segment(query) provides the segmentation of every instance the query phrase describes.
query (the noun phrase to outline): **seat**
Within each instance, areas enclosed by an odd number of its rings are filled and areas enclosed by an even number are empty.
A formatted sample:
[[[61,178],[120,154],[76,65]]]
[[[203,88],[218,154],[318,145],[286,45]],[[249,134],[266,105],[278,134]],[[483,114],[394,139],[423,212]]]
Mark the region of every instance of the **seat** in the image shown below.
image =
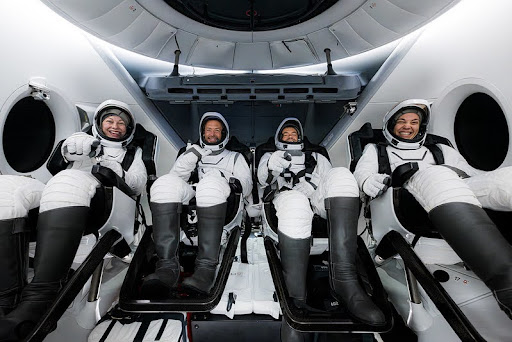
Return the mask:
[[[97,242],[59,294],[52,306],[28,336],[27,341],[42,341],[46,335],[51,332],[54,326],[89,279],[91,278],[87,305],[94,309],[83,314],[91,317],[82,317],[82,319],[90,322],[80,322],[84,324],[89,324],[92,328],[99,317],[96,317],[94,308],[97,304],[104,258],[107,253],[120,257],[126,256],[131,250],[130,246],[133,242],[139,227],[139,217],[145,225],[144,211],[137,211],[142,196],[135,196],[125,182],[110,169],[96,165],[91,172],[102,184],[91,201],[90,214],[84,234],[94,234],[97,238]],[[141,148],[143,161],[148,175],[147,190],[156,178],[155,158],[157,143],[157,137],[137,123],[133,140],[126,148],[131,149]],[[54,150],[47,163],[48,170],[54,175],[66,168],[67,164],[60,152],[63,141],[61,141]]]
[[[264,195],[269,192],[264,192],[260,188],[260,193],[263,198],[263,209],[262,222],[265,239],[265,247],[272,276],[284,317],[290,326],[297,330],[307,332],[382,332],[390,330],[393,325],[391,309],[384,290],[367,249],[362,239],[358,238],[357,268],[363,286],[374,299],[376,303],[386,316],[386,324],[379,327],[373,327],[353,320],[348,313],[330,294],[328,279],[328,244],[327,221],[319,216],[314,214],[312,225],[312,242],[307,279],[308,296],[307,302],[311,310],[297,308],[288,294],[278,253],[279,248],[277,234],[278,221],[275,209],[271,200]],[[276,150],[273,138],[269,138],[267,142],[257,147],[255,153],[255,161],[258,166],[261,158],[266,152],[272,152]],[[330,160],[326,149],[322,146],[313,144],[304,136],[304,151],[318,152]]]
[[[264,236],[268,236],[277,242],[278,240],[277,233],[278,221],[275,208],[271,200],[265,198],[264,190],[260,186],[259,197],[262,198],[263,205],[262,220],[262,227]],[[328,248],[327,224],[326,220],[315,214],[313,218],[312,229],[313,243],[311,247],[311,254],[316,255],[324,253]],[[274,152],[276,149],[273,136],[264,143],[256,147],[255,154],[255,164],[257,167],[263,155],[268,152]],[[331,160],[326,150],[323,146],[312,144],[307,137],[304,137],[304,150],[307,151],[316,152],[321,154],[329,160]]]
[[[203,312],[210,311],[219,303],[227,281],[241,232],[241,228],[245,223],[244,207],[241,183],[232,177],[229,182],[231,193],[228,198],[228,204],[219,263],[217,274],[213,288],[209,294],[202,294],[182,289],[180,285],[170,294],[169,298],[161,299],[153,299],[143,298],[139,290],[144,276],[153,272],[157,259],[154,253],[154,246],[151,234],[151,228],[146,230],[134,255],[121,289],[119,305],[122,310],[140,312],[149,312],[153,311],[168,312],[184,311],[189,312]],[[195,200],[191,200],[189,205],[184,205],[181,220],[182,242],[180,242],[179,251],[180,264],[184,269],[184,273],[192,273],[194,269],[194,262],[197,251],[197,233],[195,215]],[[226,146],[228,150],[240,152],[251,169],[252,163],[252,154],[249,148],[238,141],[236,137],[232,136]],[[194,183],[198,181],[197,175],[192,175],[189,182]],[[178,152],[178,156],[185,151],[184,147]]]
[[[400,307],[404,308],[402,315],[410,328],[417,331],[427,329],[428,321],[432,319],[423,305],[421,293],[418,286],[418,282],[430,299],[461,340],[484,341],[481,336],[441,284],[440,280],[444,282],[456,271],[464,268],[427,268],[426,264],[434,264],[439,263],[450,265],[461,261],[448,244],[443,240],[430,221],[426,212],[408,191],[401,187],[391,187],[379,197],[374,199],[365,198],[365,212],[370,223],[369,233],[376,242],[375,255],[375,260],[385,272],[392,274],[397,267],[404,268],[404,274],[408,297],[404,299],[404,304],[393,302],[399,312]],[[351,157],[350,169],[353,172],[367,144],[387,144],[381,129],[372,129],[371,123],[365,123],[359,130],[350,134],[348,139]],[[425,146],[433,144],[444,144],[452,146],[446,138],[434,135],[428,134],[426,139]],[[386,261],[398,254],[401,260],[399,266],[387,266]],[[380,172],[384,169],[379,165]]]
[[[381,196],[372,200],[371,205],[364,211],[372,216],[380,219],[372,221],[372,235],[378,245],[388,231],[394,230],[398,232],[409,242],[413,244],[419,257],[427,263],[453,264],[462,261],[441,237],[430,221],[426,212],[407,190],[399,186],[391,188]],[[366,145],[370,143],[375,144],[385,144],[386,142],[381,130],[373,129],[370,124],[366,123],[357,131],[349,135],[349,142],[351,158],[350,169],[353,173]],[[436,144],[452,145],[448,139],[436,135],[428,134],[425,142],[425,146]],[[385,259],[390,256],[380,248],[379,252],[384,253],[381,257]]]

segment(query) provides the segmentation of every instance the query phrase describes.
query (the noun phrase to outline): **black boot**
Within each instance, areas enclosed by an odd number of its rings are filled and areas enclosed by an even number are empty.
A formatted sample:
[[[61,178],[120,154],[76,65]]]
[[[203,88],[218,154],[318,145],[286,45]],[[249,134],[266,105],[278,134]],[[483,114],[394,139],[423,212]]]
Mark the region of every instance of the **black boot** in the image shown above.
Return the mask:
[[[492,291],[501,309],[512,319],[512,247],[506,240],[482,208],[468,203],[447,203],[430,210],[429,217],[442,236],[453,249],[469,267]]]
[[[376,326],[383,325],[386,323],[384,315],[368,296],[359,283],[356,268],[357,238],[357,229],[359,213],[359,198],[355,197],[334,197],[325,199],[325,207],[327,212],[329,235],[330,269],[329,267],[330,284],[336,299],[345,305],[351,315],[360,321],[366,324]]]
[[[37,228],[37,243],[34,268],[34,279],[23,289],[20,304],[0,322],[0,340],[15,341],[21,340],[30,332],[54,301],[65,281],[78,247],[84,230],[89,209],[88,207],[66,207],[47,211],[39,214]]]
[[[194,274],[190,277],[185,279],[182,283],[184,287],[190,288],[202,293],[209,293],[214,284],[220,249],[221,238],[225,221],[227,202],[209,207],[197,207],[197,213],[198,221],[197,225],[198,235],[198,254],[196,258]]]
[[[296,306],[301,308],[305,307],[307,294],[306,281],[311,242],[311,237],[304,239],[295,239],[290,237],[278,230],[280,257],[285,282],[288,292],[289,297],[293,298]]]
[[[312,342],[314,338],[314,333],[307,333],[298,331],[290,327],[283,317],[280,332],[281,342]]]
[[[180,215],[182,207],[182,203],[157,203],[151,202],[150,206],[153,222],[153,238],[155,246],[155,251],[159,259],[157,262],[155,272],[145,277],[142,287],[142,295],[149,298],[160,298],[165,297],[169,294],[169,290],[176,286],[180,275],[180,269],[179,260],[177,255],[180,238]]]
[[[14,309],[20,300],[22,288],[27,284],[29,232],[25,228],[25,219],[21,218],[20,219],[0,220],[0,313],[0,317],[4,316]]]
[[[278,230],[280,257],[285,282],[289,297],[293,299],[294,305],[299,308],[308,308],[306,303],[307,291],[307,273],[311,242],[311,238],[301,239],[295,239],[290,237]],[[311,340],[311,333],[300,332],[291,328],[283,318],[281,328],[281,342],[302,342]]]

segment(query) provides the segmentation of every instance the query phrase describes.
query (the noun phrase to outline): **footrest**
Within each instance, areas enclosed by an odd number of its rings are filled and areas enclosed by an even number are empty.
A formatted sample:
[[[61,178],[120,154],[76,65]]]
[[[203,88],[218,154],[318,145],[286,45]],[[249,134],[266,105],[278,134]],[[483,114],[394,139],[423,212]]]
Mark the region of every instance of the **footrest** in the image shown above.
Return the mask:
[[[358,266],[363,265],[366,276],[370,284],[372,291],[371,297],[374,302],[382,311],[386,318],[386,323],[381,326],[374,326],[362,323],[356,320],[351,318],[347,311],[340,305],[338,309],[331,311],[313,308],[309,309],[302,309],[295,306],[292,299],[288,295],[281,264],[277,252],[277,248],[275,242],[269,238],[265,238],[265,247],[269,263],[272,276],[283,314],[284,318],[293,329],[305,332],[385,332],[390,330],[393,326],[393,318],[391,308],[387,296],[381,283],[370,256],[363,241],[359,238],[358,241]]]
[[[142,297],[140,293],[140,286],[144,275],[149,267],[149,261],[152,257],[148,255],[148,250],[152,250],[151,245],[153,242],[151,237],[152,229],[148,228],[145,232],[131,262],[120,292],[119,306],[122,310],[132,312],[177,312],[181,311],[190,312],[206,312],[211,310],[219,303],[227,281],[240,236],[240,228],[237,226],[232,230],[222,257],[214,286],[209,294],[202,294],[182,289],[180,284],[176,290],[171,292],[168,298],[162,299],[147,299]]]

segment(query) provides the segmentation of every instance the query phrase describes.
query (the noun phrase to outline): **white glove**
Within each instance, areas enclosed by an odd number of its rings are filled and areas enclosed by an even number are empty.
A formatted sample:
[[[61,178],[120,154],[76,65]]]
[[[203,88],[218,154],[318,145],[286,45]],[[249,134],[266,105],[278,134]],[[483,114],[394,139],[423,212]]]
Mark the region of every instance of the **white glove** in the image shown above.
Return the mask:
[[[291,156],[288,152],[284,151],[275,151],[277,152],[273,152],[268,161],[268,169],[274,173],[274,175],[278,175],[291,166]]]
[[[123,178],[124,172],[120,163],[114,160],[106,159],[104,159],[100,161],[100,165],[108,168],[115,172],[119,177]]]
[[[304,179],[297,184],[293,187],[293,190],[296,190],[304,194],[306,197],[311,198],[312,195],[315,190],[313,186],[308,182]]]
[[[379,196],[386,191],[390,184],[391,179],[389,175],[376,173],[372,175],[366,179],[363,185],[362,189],[364,193],[371,197],[375,198]]]
[[[96,156],[100,142],[92,136],[83,132],[79,132],[73,134],[65,140],[61,148],[61,152],[64,157],[67,161],[74,161],[87,159]]]
[[[195,169],[199,160],[203,157],[209,155],[212,151],[208,149],[204,149],[197,145],[188,143],[187,148],[183,154],[181,154],[172,167],[172,171],[179,176],[186,180]]]

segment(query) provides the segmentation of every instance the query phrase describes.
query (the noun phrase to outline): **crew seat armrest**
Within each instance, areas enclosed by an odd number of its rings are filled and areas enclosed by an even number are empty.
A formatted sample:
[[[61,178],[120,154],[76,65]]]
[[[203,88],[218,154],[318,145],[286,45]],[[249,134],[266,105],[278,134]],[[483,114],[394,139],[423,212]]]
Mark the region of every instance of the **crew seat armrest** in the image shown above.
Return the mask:
[[[408,180],[419,170],[419,166],[417,162],[409,162],[399,166],[393,171],[391,179],[391,183],[392,187],[402,187],[404,183]]]
[[[91,172],[98,180],[102,185],[109,187],[116,187],[120,190],[127,195],[131,197],[135,197],[135,193],[133,191],[125,182],[122,178],[117,175],[114,171],[109,168],[99,165],[94,165]]]
[[[242,186],[240,182],[237,178],[231,177],[230,177],[229,181],[229,185],[231,189],[231,191],[238,195],[242,194],[243,190]]]
[[[52,175],[53,176],[54,176],[59,172],[67,168],[69,164],[64,158],[61,153],[61,148],[63,144],[64,140],[61,140],[54,149],[50,157],[47,162],[47,168]]]

